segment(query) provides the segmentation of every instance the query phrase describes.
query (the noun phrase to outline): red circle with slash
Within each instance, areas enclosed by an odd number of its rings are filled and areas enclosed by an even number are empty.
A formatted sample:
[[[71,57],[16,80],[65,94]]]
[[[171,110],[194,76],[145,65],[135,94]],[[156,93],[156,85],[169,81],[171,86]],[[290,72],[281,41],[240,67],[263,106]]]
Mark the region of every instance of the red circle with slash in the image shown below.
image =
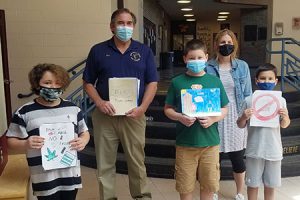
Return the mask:
[[[280,106],[279,100],[273,95],[271,94],[264,94],[257,96],[255,100],[254,98],[253,105],[254,110],[254,114],[258,119],[262,121],[266,121],[271,119],[277,116]],[[271,115],[265,116],[259,114],[262,110],[269,106],[273,104],[274,103],[276,104],[276,108],[274,112]],[[271,99],[271,100],[265,103],[262,107],[257,110],[256,105],[257,101],[265,97],[270,97]]]

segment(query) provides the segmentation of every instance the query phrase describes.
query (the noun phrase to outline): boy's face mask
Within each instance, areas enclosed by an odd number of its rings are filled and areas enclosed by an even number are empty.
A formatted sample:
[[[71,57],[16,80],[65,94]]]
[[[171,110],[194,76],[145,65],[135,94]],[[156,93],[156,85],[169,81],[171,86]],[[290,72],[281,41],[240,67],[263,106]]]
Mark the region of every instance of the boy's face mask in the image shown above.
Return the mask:
[[[59,88],[49,88],[41,86],[40,87],[40,93],[39,95],[47,101],[50,102],[54,102],[52,101],[58,100],[63,93],[63,89]]]
[[[116,29],[116,33],[115,33],[117,38],[124,42],[126,42],[132,38],[133,30],[133,28],[132,27],[124,26],[117,26]]]
[[[274,82],[257,82],[257,85],[260,90],[273,90],[276,85],[276,83]]]
[[[190,71],[194,73],[198,73],[204,70],[206,66],[206,60],[188,60],[187,63],[187,67]]]

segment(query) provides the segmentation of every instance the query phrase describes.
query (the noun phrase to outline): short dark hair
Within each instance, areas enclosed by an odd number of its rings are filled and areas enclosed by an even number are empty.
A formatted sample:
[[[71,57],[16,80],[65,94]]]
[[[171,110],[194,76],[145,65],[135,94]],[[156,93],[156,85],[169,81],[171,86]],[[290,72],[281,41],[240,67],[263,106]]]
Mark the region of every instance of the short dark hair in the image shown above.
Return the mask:
[[[266,64],[261,65],[256,69],[255,78],[257,79],[261,72],[268,71],[273,71],[275,75],[276,78],[277,76],[277,69],[273,64],[269,63],[264,63]]]
[[[203,50],[206,55],[207,53],[207,49],[206,45],[202,40],[198,39],[193,39],[188,42],[186,44],[183,54],[185,56],[187,55],[189,51],[194,50],[199,50],[197,49]]]
[[[35,93],[37,95],[39,95],[40,87],[40,81],[42,78],[45,72],[49,71],[50,72],[54,74],[55,76],[60,82],[62,86],[62,89],[65,90],[68,86],[70,83],[70,78],[68,72],[62,67],[58,65],[45,63],[43,64],[39,64],[33,67],[33,68],[29,73],[28,75],[29,81],[31,85],[31,91]]]
[[[110,24],[114,24],[117,17],[119,15],[123,13],[127,13],[131,15],[132,16],[133,24],[135,25],[137,21],[135,14],[130,11],[129,9],[125,8],[120,8],[122,9],[118,9],[113,12],[111,16],[111,20]]]

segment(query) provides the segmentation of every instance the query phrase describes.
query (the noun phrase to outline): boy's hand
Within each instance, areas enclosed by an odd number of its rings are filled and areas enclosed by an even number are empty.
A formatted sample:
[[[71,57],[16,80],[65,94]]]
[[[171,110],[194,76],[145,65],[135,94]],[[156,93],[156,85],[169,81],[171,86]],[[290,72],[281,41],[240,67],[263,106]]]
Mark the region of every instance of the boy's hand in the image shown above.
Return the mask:
[[[186,126],[189,127],[194,124],[194,123],[196,119],[195,117],[190,117],[186,115],[180,114],[182,115],[178,118],[178,122],[179,121]]]
[[[252,108],[251,108],[244,110],[242,117],[246,120],[249,120],[252,115],[254,111]]]
[[[288,110],[286,108],[282,108],[280,109],[279,109],[278,113],[281,117],[283,119],[287,118],[288,116],[289,118],[288,114]]]
[[[70,141],[69,143],[71,147],[71,150],[82,151],[85,147],[87,145],[88,141],[84,141],[86,140],[80,137],[79,137],[77,138],[76,138]]]
[[[197,118],[200,124],[203,128],[207,128],[211,126],[214,122],[213,118],[211,117],[199,117]]]
[[[41,149],[44,144],[44,138],[39,136],[30,136],[27,140],[27,145],[29,149]]]

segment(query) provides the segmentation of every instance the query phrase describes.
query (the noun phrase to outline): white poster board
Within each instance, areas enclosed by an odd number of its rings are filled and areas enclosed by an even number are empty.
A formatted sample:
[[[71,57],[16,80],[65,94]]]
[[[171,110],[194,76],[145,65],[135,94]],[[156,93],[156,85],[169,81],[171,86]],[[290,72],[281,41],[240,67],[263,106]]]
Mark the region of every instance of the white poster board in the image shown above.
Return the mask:
[[[220,92],[220,88],[208,88],[204,89],[182,89],[181,92],[181,97],[182,113],[188,116],[193,117],[215,116],[220,116],[221,114]]]
[[[114,106],[115,110],[115,115],[124,115],[130,110],[138,106],[139,85],[139,79],[135,78],[129,78],[109,78],[109,99],[110,103]]]
[[[252,107],[254,111],[254,112],[250,119],[250,126],[267,127],[278,127],[279,125],[279,116],[278,112],[281,107],[281,103],[280,98],[281,100],[282,92],[280,91],[271,91],[261,90],[257,90],[253,93],[252,102]]]
[[[70,150],[70,146],[69,142],[75,138],[74,125],[71,123],[56,123],[54,124],[45,124],[41,125],[39,129],[41,137],[45,138],[44,144],[41,150],[42,161],[42,165],[45,170],[64,168],[74,166],[76,166],[77,162],[77,150]]]

